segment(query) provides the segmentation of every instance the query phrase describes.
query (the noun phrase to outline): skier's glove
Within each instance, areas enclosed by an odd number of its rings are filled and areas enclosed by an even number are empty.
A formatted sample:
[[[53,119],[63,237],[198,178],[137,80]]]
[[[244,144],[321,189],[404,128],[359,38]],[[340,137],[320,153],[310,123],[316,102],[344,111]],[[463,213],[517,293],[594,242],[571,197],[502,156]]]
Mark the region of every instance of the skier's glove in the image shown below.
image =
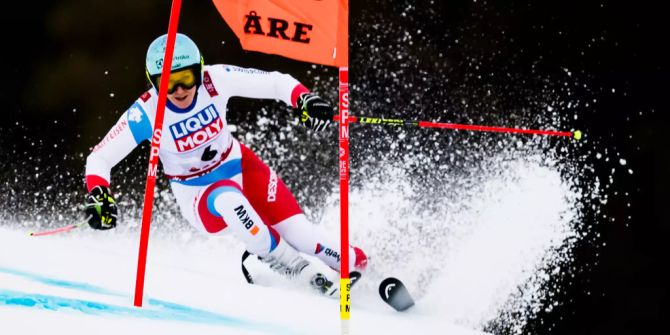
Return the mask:
[[[88,223],[93,229],[106,230],[116,227],[117,211],[116,201],[110,193],[108,188],[104,186],[96,186],[91,191],[86,198],[85,213],[88,218]]]
[[[334,112],[332,107],[324,100],[315,94],[309,93],[302,93],[297,100],[297,106],[294,110],[294,113],[298,115],[300,119],[300,121],[303,125],[316,131],[321,131],[325,129],[333,122]]]

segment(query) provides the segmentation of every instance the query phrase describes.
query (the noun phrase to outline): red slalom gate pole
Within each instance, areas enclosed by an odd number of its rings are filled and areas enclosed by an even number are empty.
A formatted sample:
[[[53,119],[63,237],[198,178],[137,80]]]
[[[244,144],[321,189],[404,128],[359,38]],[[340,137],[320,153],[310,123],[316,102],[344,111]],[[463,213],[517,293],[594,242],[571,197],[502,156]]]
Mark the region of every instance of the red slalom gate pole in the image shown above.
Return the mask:
[[[514,133],[552,136],[571,137],[577,140],[581,140],[583,133],[577,129],[573,132],[561,131],[556,131],[529,129],[525,129],[502,127],[448,123],[421,121],[417,121],[401,119],[392,119],[372,117],[364,117],[348,116],[348,122],[352,123],[397,126],[407,126],[421,128],[432,128],[453,129],[473,131],[493,132],[506,133]],[[337,115],[335,120],[339,119],[339,115]]]
[[[341,117],[339,120],[339,166],[340,188],[340,226],[341,250],[340,273],[341,277],[340,282],[340,312],[342,323],[342,334],[348,334],[348,322],[350,318],[350,289],[349,266],[349,230],[348,195],[349,169],[349,128],[348,124],[349,102],[348,73],[348,67],[340,67],[339,72],[339,109]]]
[[[348,0],[341,0],[345,8],[339,7],[347,13],[342,24],[339,29],[347,29],[346,43],[344,49],[336,51],[346,55],[346,62],[339,67],[339,113],[341,117],[339,119],[339,168],[340,190],[340,250],[341,254],[340,265],[340,305],[341,335],[349,335],[350,310],[351,306],[351,282],[349,274],[349,202],[348,198],[349,194],[349,110],[350,103],[349,100],[348,55],[349,51],[348,46],[349,39],[348,32],[348,17],[349,5]],[[341,10],[338,15],[342,14]]]
[[[155,185],[158,162],[158,155],[162,133],[164,114],[167,97],[167,91],[171,69],[181,4],[181,0],[173,0],[169,22],[167,41],[159,87],[158,101],[151,144],[148,170],[147,174],[140,240],[134,302],[135,307],[142,307],[147,253]]]

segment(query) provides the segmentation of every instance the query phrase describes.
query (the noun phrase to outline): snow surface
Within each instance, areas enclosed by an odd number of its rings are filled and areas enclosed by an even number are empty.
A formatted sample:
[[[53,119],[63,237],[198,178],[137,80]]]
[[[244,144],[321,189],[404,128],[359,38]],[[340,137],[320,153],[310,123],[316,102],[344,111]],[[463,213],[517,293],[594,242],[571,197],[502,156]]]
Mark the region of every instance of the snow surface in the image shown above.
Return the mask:
[[[82,231],[49,236],[31,237],[24,231],[0,228],[0,322],[3,334],[40,334],[53,331],[71,334],[340,334],[339,302],[281,282],[274,286],[250,285],[245,282],[239,270],[240,246],[227,237],[196,244],[186,244],[169,239],[151,238],[144,305],[140,310],[132,306],[138,243],[137,237],[107,232]],[[425,305],[405,313],[397,313],[377,299],[358,301],[354,290],[350,327],[350,334],[397,334],[418,333],[481,334],[476,331],[453,325],[439,315],[433,314]]]
[[[374,181],[352,190],[350,196],[351,242],[366,247],[371,260],[369,269],[352,293],[351,334],[482,334],[488,323],[512,311],[521,316],[504,322],[515,327],[523,327],[524,311],[535,308],[546,294],[543,282],[561,272],[557,265],[575,232],[571,224],[578,212],[576,205],[579,199],[557,168],[547,166],[525,156],[522,160],[507,162],[502,172],[482,176],[465,192],[459,192],[454,199],[435,199],[435,211],[417,213],[413,194],[402,171],[389,168],[383,173],[387,182]],[[308,288],[298,287],[252,262],[251,267],[259,285],[247,285],[240,271],[241,245],[229,236],[194,237],[191,230],[178,234],[161,234],[155,222],[149,246],[144,308],[132,307],[139,235],[136,228],[96,231],[85,228],[50,236],[31,237],[20,224],[10,222],[0,226],[0,320],[4,334],[39,334],[52,330],[77,334],[340,334],[339,301],[317,295]],[[382,302],[376,292],[378,283],[386,276],[395,276],[403,280],[417,300],[416,306],[405,313],[396,312]],[[337,235],[339,205],[334,194],[326,206],[321,224]],[[138,222],[125,222],[126,228]]]

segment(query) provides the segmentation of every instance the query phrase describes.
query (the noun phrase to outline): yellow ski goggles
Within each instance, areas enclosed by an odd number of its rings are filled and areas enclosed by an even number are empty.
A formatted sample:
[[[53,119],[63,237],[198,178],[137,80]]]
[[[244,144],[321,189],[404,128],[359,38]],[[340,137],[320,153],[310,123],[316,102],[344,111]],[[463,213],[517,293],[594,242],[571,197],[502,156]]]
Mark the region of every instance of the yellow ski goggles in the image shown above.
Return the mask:
[[[175,92],[178,86],[182,86],[185,89],[190,89],[199,83],[199,76],[195,74],[194,69],[190,68],[187,68],[182,70],[176,71],[171,73],[169,79],[167,93],[171,94]],[[151,80],[158,91],[160,88],[160,75],[152,76]]]

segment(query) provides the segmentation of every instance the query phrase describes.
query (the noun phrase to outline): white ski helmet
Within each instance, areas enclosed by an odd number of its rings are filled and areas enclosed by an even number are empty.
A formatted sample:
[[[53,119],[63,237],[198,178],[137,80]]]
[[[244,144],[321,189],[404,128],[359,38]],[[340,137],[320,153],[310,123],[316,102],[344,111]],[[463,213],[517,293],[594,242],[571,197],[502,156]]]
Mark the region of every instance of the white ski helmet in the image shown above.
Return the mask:
[[[197,45],[187,36],[177,32],[175,43],[172,63],[171,68],[171,72],[182,69],[189,68],[193,68],[196,75],[197,85],[202,84],[202,70],[204,62]],[[158,87],[156,80],[161,76],[163,65],[163,60],[166,48],[167,40],[167,33],[155,39],[150,45],[147,52],[146,61],[146,72],[147,78],[152,85],[156,88]]]

